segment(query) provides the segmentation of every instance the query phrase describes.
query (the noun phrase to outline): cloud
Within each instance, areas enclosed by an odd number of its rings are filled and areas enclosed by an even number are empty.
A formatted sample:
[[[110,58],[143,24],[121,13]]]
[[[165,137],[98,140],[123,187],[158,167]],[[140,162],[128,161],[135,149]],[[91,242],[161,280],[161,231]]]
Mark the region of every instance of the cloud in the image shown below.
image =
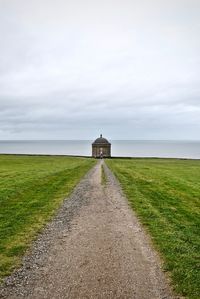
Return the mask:
[[[200,119],[200,37],[200,28],[199,21],[200,5],[198,0],[185,1],[175,0],[162,1],[154,0],[116,1],[112,0],[104,1],[49,1],[2,0],[0,4],[0,30],[1,38],[0,59],[0,139],[7,139],[80,139],[89,139],[103,131],[111,138],[123,139],[136,138],[199,139]]]

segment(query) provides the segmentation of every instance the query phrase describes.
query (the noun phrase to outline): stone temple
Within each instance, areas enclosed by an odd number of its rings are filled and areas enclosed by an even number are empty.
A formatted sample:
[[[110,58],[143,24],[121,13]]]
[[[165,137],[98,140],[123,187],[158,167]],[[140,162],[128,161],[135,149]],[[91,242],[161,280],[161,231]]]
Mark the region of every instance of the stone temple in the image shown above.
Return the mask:
[[[92,157],[97,158],[104,158],[111,157],[111,143],[109,143],[107,139],[102,137],[102,133],[100,136],[100,137],[95,140],[92,144]]]

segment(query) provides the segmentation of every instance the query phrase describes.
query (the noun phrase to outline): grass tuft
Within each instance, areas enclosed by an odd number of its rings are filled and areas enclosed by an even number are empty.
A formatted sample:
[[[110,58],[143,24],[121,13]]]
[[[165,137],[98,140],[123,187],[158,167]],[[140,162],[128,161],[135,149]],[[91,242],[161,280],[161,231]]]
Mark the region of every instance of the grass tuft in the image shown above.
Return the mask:
[[[104,167],[105,166],[101,165],[101,183],[104,187],[105,186],[107,182],[107,178]]]

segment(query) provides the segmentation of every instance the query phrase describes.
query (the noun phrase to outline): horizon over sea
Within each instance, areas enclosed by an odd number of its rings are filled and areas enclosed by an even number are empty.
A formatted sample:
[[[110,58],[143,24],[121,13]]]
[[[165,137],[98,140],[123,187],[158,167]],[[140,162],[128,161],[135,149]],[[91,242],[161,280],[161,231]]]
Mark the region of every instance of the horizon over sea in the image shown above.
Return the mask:
[[[200,159],[200,140],[198,141],[184,140],[180,141],[170,140],[110,140],[111,144],[111,155],[114,157],[147,157],[170,158]],[[94,140],[0,140],[0,154],[39,154],[46,155],[68,155],[87,156],[91,156],[91,145]]]

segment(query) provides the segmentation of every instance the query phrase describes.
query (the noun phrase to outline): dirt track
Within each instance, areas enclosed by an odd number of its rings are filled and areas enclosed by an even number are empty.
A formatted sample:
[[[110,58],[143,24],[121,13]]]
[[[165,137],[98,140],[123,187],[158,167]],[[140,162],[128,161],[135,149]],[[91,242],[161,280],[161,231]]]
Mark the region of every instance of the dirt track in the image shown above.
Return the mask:
[[[23,267],[6,280],[6,284],[0,291],[0,298],[25,298],[29,299],[58,298],[129,298],[142,299],[173,298],[165,277],[160,268],[160,261],[150,244],[149,238],[143,231],[122,193],[117,181],[106,167],[107,185],[101,185],[101,162],[99,162],[80,183],[74,191],[70,198],[65,201],[57,216],[47,227],[34,246],[31,253],[25,257]]]

